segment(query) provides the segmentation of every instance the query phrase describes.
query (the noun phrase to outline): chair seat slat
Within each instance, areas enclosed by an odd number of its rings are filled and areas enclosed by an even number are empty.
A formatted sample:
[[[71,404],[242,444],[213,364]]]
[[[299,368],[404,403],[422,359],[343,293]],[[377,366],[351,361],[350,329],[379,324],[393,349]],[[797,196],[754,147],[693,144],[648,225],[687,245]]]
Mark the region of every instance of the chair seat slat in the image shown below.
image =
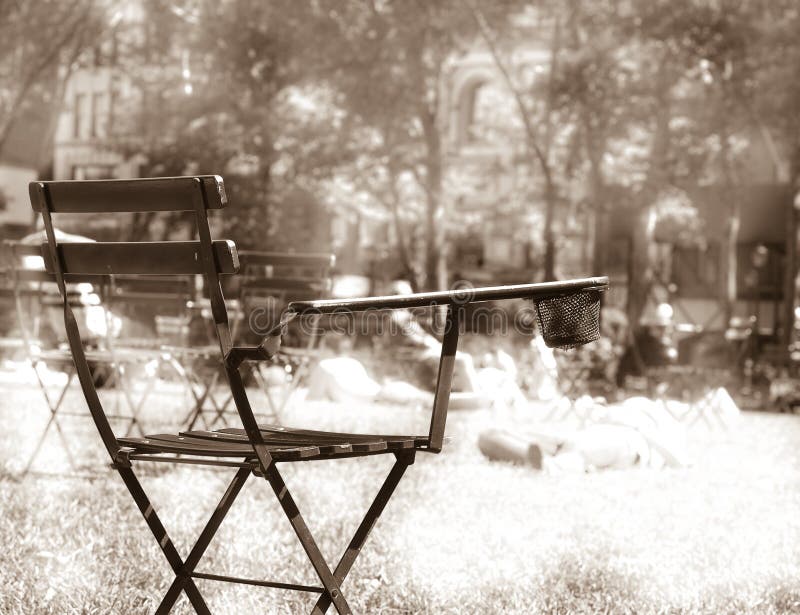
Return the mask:
[[[376,439],[392,442],[410,441],[413,446],[422,446],[426,445],[428,440],[427,436],[398,435],[394,434],[365,434],[342,432],[335,432],[303,429],[286,427],[278,425],[270,425],[262,424],[258,427],[264,434],[273,433],[280,434],[291,433],[306,437],[337,438],[346,439],[351,442],[356,441],[366,441]],[[219,430],[220,433],[237,434],[244,434],[244,430],[239,428],[226,428]]]
[[[347,445],[355,452],[373,452],[388,449],[387,442],[375,436],[370,440],[358,440],[340,437],[325,437],[321,436],[313,437],[290,433],[282,434],[264,433],[264,439],[268,445],[295,446],[306,445],[319,447],[322,453],[334,453],[343,451],[340,445]],[[182,435],[215,441],[236,442],[249,442],[245,434],[233,434],[208,431],[191,431],[189,432],[181,432]]]
[[[418,447],[428,443],[424,438],[408,436],[388,436],[326,432],[310,430],[293,430],[281,431],[274,429],[263,433],[266,445],[272,456],[278,461],[295,461],[317,457],[326,458],[387,452]],[[199,430],[170,434],[157,434],[136,438],[119,438],[120,444],[133,448],[136,452],[156,454],[181,454],[214,457],[236,457],[251,458],[255,456],[254,450],[243,430],[225,430],[214,431]]]
[[[158,434],[139,438],[118,438],[119,443],[130,448],[137,452],[191,455],[211,457],[226,457],[255,458],[255,453],[251,444],[241,444],[225,442],[215,443],[199,439],[167,434]],[[285,460],[298,460],[319,455],[320,449],[313,446],[298,446],[292,447],[280,446],[268,447],[275,458]]]

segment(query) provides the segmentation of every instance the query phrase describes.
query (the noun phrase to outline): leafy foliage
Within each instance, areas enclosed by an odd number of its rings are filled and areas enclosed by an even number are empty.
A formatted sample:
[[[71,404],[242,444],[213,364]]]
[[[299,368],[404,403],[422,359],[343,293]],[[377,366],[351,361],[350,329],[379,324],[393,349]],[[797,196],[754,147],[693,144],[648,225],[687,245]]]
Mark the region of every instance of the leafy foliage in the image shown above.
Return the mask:
[[[789,160],[795,177],[800,173],[797,109],[800,92],[793,74],[800,62],[797,39],[798,9],[792,0],[731,2],[616,0],[554,2],[542,0],[529,7],[512,0],[489,3],[318,0],[312,3],[202,0],[183,4],[146,0],[146,33],[123,54],[127,74],[142,94],[130,124],[118,137],[142,157],[144,172],[222,171],[236,196],[231,233],[247,246],[309,245],[294,233],[308,212],[330,211],[338,217],[392,227],[378,252],[397,261],[396,274],[410,277],[417,287],[444,285],[448,245],[454,237],[476,235],[486,220],[485,211],[460,212],[461,204],[479,193],[494,193],[484,209],[508,212],[515,220],[515,242],[526,228],[545,228],[545,253],[531,249],[532,262],[553,270],[559,226],[596,220],[595,270],[602,271],[608,218],[619,211],[619,196],[635,210],[634,255],[639,265],[632,283],[633,318],[651,282],[647,222],[662,195],[700,185],[732,186],[754,180],[752,148],[765,146],[777,167]],[[454,111],[443,97],[454,60],[484,47],[493,41],[513,88],[498,88],[484,101],[489,122],[477,138],[497,142],[509,152],[502,163],[473,168],[451,165],[447,132]],[[550,64],[540,75],[513,54],[532,42],[550,52]],[[534,14],[538,25],[531,31],[517,17]],[[328,224],[325,218],[310,235],[324,238]],[[509,190],[494,190],[503,177],[511,177]]]
[[[0,0],[0,117],[0,151],[2,151],[13,126],[28,112],[41,107],[51,108],[60,101],[67,78],[83,53],[92,47],[98,35],[107,25],[108,17],[100,0],[72,0],[65,2],[54,0]],[[53,135],[44,135],[48,140]]]

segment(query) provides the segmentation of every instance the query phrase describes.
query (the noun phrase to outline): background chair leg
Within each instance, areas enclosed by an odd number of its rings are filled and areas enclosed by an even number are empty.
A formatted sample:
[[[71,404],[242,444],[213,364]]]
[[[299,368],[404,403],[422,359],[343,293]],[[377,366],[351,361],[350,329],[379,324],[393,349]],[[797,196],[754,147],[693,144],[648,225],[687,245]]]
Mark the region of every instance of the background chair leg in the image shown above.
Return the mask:
[[[68,378],[55,403],[53,404],[46,390],[46,385],[36,372],[42,392],[51,414],[45,427],[22,473],[23,478],[29,473],[45,442],[51,427],[55,427],[57,435],[66,454],[69,466],[75,472],[78,468],[75,459],[69,446],[69,442],[59,422],[58,413],[73,380],[75,375],[74,368],[68,372]]]

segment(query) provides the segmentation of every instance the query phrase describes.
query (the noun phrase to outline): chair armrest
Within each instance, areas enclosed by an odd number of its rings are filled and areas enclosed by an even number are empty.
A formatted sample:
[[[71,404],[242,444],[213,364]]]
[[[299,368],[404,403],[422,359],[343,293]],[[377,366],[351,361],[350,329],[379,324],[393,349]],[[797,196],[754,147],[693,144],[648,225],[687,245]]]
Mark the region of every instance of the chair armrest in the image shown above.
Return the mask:
[[[234,367],[238,367],[243,361],[263,361],[272,359],[277,352],[280,346],[280,336],[264,337],[261,344],[257,346],[240,347],[238,346],[232,347],[227,356],[227,361]]]
[[[605,290],[608,286],[608,277],[594,277],[562,281],[517,285],[461,289],[452,291],[442,291],[401,295],[371,297],[337,300],[298,301],[289,303],[288,312],[298,314],[325,314],[344,313],[369,310],[382,310],[427,307],[439,305],[464,305],[470,303],[511,299],[526,299],[537,300],[561,296],[588,290]]]
[[[272,359],[277,353],[281,345],[281,336],[285,332],[287,324],[296,317],[296,314],[286,313],[277,325],[267,332],[258,346],[233,346],[226,356],[227,363],[236,369],[243,361],[263,361]]]

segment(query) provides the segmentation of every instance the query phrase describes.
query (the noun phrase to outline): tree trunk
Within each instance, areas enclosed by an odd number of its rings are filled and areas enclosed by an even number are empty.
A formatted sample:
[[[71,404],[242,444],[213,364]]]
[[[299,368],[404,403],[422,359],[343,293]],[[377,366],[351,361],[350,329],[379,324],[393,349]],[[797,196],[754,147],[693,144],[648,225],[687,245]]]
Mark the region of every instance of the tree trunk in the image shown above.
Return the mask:
[[[512,77],[509,66],[502,58],[496,41],[497,37],[476,4],[468,1],[467,5],[492,56],[495,65],[514,98],[519,115],[525,129],[526,153],[532,169],[539,164],[543,175],[545,186],[545,216],[543,234],[543,241],[545,245],[544,268],[544,281],[555,279],[555,267],[556,253],[553,226],[557,201],[557,191],[549,157],[549,149],[552,124],[554,87],[553,75],[556,70],[556,60],[560,45],[560,19],[555,19],[551,53],[550,79],[548,84],[547,107],[545,113],[546,126],[541,144],[522,93]]]
[[[592,201],[592,208],[594,215],[593,224],[592,271],[593,275],[606,275],[607,247],[610,243],[609,230],[609,218],[606,206],[606,189],[601,165],[602,155],[598,146],[599,139],[593,129],[589,116],[590,111],[583,105],[580,111],[582,118],[584,141],[589,167],[590,189]]]
[[[595,192],[594,195],[593,205],[594,221],[592,255],[592,274],[596,276],[605,275],[607,268],[607,260],[606,255],[607,247],[610,243],[608,214],[605,207],[601,193]]]
[[[390,172],[390,183],[389,190],[391,195],[390,200],[390,205],[396,238],[398,255],[400,260],[404,275],[408,278],[414,292],[418,292],[421,288],[415,268],[413,266],[406,237],[406,233],[399,214],[400,196],[397,189],[397,173],[393,168]]]
[[[653,272],[650,254],[650,247],[653,241],[652,227],[650,220],[652,215],[653,205],[645,202],[640,208],[635,221],[631,240],[628,264],[628,294],[627,309],[629,322],[634,325],[639,322],[646,307],[653,280]]]
[[[427,109],[423,109],[420,114],[427,148],[425,163],[426,175],[424,179],[426,198],[426,221],[425,236],[426,240],[425,263],[425,288],[431,290],[446,288],[448,283],[444,253],[445,236],[444,231],[445,214],[442,210],[442,179],[441,136],[436,122],[434,113]]]
[[[551,182],[548,177],[545,193],[545,216],[543,233],[543,237],[545,248],[543,268],[544,280],[549,281],[556,279],[555,268],[555,260],[556,256],[555,241],[553,230],[556,203],[555,192]]]
[[[642,193],[631,241],[630,257],[628,267],[628,300],[627,311],[630,324],[638,323],[646,307],[654,276],[652,259],[650,253],[650,248],[654,241],[653,232],[654,223],[651,219],[654,215],[655,202],[660,192],[669,182],[668,162],[670,134],[669,122],[671,115],[669,92],[672,82],[666,68],[666,63],[662,63],[661,69],[656,77],[656,89],[654,95],[654,102],[657,110],[655,119],[653,143],[650,155],[649,170]]]

